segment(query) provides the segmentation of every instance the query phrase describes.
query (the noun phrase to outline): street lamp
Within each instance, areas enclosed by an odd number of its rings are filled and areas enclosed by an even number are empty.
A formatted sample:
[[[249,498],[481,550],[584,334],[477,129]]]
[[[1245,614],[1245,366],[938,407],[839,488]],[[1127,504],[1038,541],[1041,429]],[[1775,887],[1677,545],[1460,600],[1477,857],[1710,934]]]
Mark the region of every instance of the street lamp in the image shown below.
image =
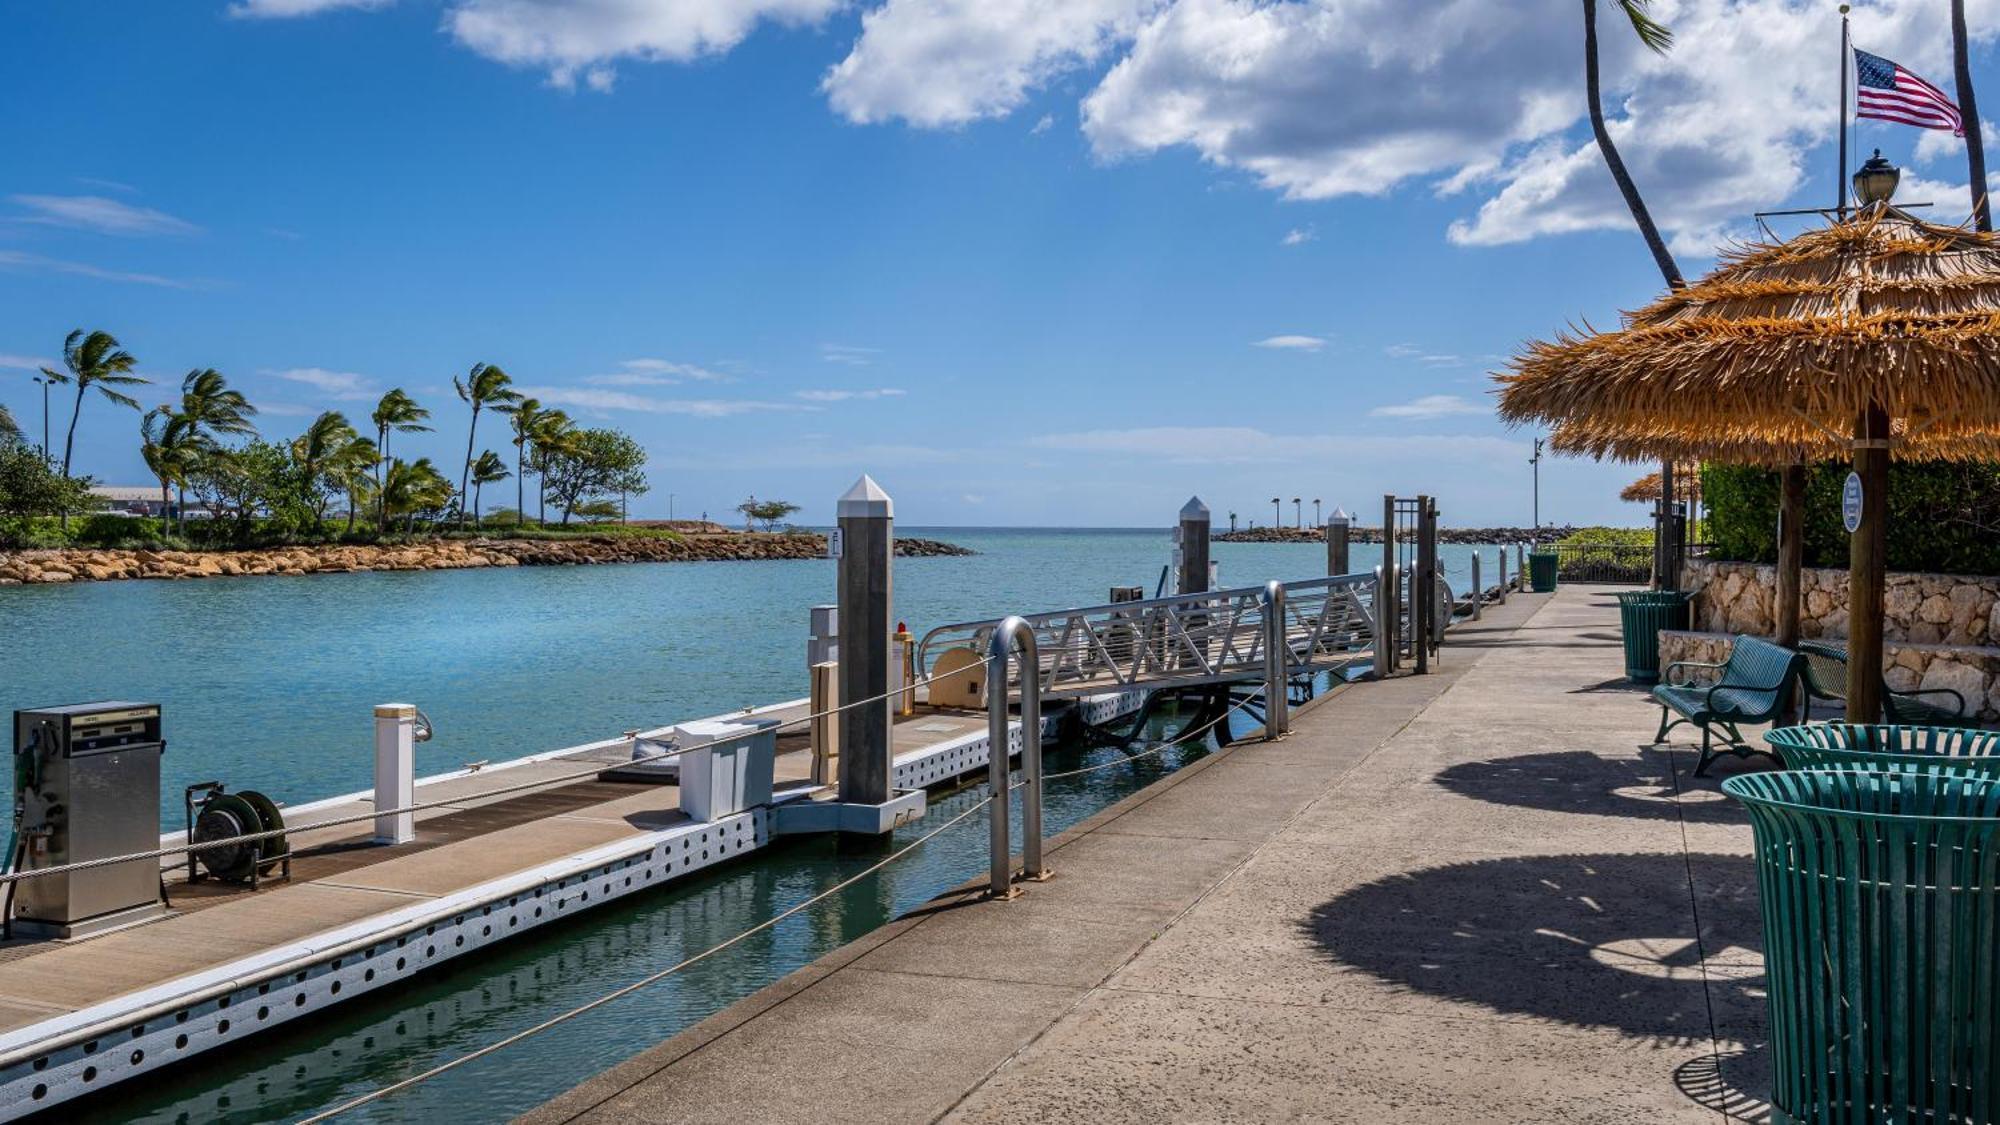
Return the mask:
[[[1281,513],[1281,498],[1275,497],[1270,500],[1274,507],[1274,518],[1273,527],[1278,528],[1282,526]]]
[[[1315,523],[1316,527],[1323,527],[1323,522],[1321,515],[1321,501],[1318,497],[1314,499],[1315,509]]]
[[[1295,527],[1302,528],[1302,500],[1296,496],[1292,501],[1295,507]]]
[[[1530,459],[1530,463],[1533,470],[1533,521],[1532,526],[1539,529],[1540,525],[1539,516],[1539,464],[1542,458],[1544,439],[1534,438],[1533,454]]]
[[[1862,206],[1887,202],[1892,196],[1900,180],[1900,171],[1881,156],[1880,150],[1876,149],[1873,156],[1853,174],[1852,181],[1857,199]]]
[[[43,407],[43,435],[40,453],[45,462],[49,461],[50,428],[49,423],[49,388],[58,379],[51,373],[33,375],[33,381],[42,387]]]
[[[1237,532],[1237,525],[1238,517],[1236,512],[1230,511],[1229,516],[1231,533]]]

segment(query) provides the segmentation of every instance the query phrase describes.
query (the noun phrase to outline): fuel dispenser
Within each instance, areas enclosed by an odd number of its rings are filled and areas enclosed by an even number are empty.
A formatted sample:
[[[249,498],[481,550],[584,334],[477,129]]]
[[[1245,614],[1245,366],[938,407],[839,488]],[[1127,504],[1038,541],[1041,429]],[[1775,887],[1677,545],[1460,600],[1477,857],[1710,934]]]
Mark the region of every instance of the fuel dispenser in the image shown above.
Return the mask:
[[[6,858],[15,871],[32,871],[159,848],[161,761],[165,747],[158,704],[108,701],[14,712],[14,843]],[[7,922],[26,932],[60,938],[78,937],[140,922],[165,913],[159,860],[148,858],[25,880],[13,884]]]

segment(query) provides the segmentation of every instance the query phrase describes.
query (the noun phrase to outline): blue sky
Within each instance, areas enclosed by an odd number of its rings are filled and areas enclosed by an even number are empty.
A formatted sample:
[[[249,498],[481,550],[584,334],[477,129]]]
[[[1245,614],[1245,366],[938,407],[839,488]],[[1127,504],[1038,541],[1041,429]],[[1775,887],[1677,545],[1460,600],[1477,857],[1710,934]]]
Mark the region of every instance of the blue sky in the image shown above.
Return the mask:
[[[191,367],[219,367],[263,407],[266,433],[289,437],[323,408],[364,416],[380,391],[401,385],[434,410],[439,431],[401,444],[455,469],[466,437],[450,377],[486,360],[585,423],[625,428],[652,451],[647,515],[720,513],[750,493],[794,499],[818,522],[859,472],[876,475],[910,524],[1166,524],[1189,493],[1266,523],[1274,494],[1370,511],[1384,491],[1439,494],[1449,524],[1526,522],[1529,437],[1492,419],[1486,373],[1523,341],[1644,303],[1660,283],[1587,140],[1573,0],[1498,0],[1482,30],[1434,6],[1364,0],[323,0],[80,0],[16,10],[0,50],[0,399],[36,435],[42,411],[29,376],[74,326],[113,330],[163,389]],[[1606,68],[1625,154],[1690,272],[1762,209],[1829,201],[1836,23],[1799,0],[1659,0],[1682,40],[1670,58],[1647,58],[1608,24]],[[1856,4],[1856,41],[1951,86],[1943,2]],[[1856,137],[1907,166],[1904,199],[1933,198],[1952,222],[1965,214],[1962,150],[1945,135],[1863,123]],[[1545,517],[1638,523],[1615,494],[1640,468],[1551,460],[1542,471]],[[112,483],[144,483],[132,412],[88,402],[78,436],[78,467]],[[1973,0],[1978,83],[1992,83],[1996,3]]]

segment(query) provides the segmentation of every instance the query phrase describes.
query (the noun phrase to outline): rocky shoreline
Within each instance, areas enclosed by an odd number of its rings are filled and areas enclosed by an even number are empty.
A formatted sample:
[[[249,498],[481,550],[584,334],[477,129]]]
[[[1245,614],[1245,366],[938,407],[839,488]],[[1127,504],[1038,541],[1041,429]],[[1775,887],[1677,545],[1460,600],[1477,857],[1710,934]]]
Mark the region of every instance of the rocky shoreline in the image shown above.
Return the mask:
[[[1446,544],[1481,545],[1524,543],[1537,544],[1553,543],[1575,533],[1578,528],[1566,525],[1535,528],[1502,527],[1490,528],[1439,528],[1438,541]],[[1213,537],[1214,541],[1263,543],[1280,542],[1324,542],[1324,530],[1319,528],[1260,527],[1238,531],[1217,533]],[[1351,543],[1377,544],[1382,541],[1381,528],[1355,525],[1350,528],[1349,538]]]
[[[812,559],[826,556],[826,537],[813,533],[775,534],[720,533],[665,536],[607,535],[557,539],[445,539],[397,545],[346,544],[299,546],[233,551],[114,550],[74,548],[0,552],[0,586],[96,581],[417,570],[651,562]],[[900,538],[895,541],[899,557],[971,556],[969,549],[936,540]]]

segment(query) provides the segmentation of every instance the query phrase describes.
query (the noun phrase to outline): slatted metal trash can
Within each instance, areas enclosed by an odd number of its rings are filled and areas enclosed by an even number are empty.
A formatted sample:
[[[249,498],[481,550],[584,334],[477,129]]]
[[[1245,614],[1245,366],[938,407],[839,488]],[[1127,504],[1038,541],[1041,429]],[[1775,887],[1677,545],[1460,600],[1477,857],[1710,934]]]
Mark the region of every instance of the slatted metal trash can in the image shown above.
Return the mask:
[[[1528,558],[1530,582],[1533,592],[1548,593],[1556,591],[1559,557],[1554,551],[1543,552],[1539,551],[1529,553]]]
[[[1659,634],[1662,630],[1686,630],[1690,624],[1689,593],[1671,590],[1621,592],[1617,594],[1620,610],[1621,626],[1627,678],[1637,684],[1657,683],[1660,677]]]
[[[1918,771],[2000,782],[2000,731],[1916,725],[1820,723],[1778,728],[1765,734],[1765,740],[1789,768],[1828,768]]]
[[[2000,1107],[2000,783],[1910,771],[1778,770],[1730,777],[1722,788],[1747,806],[1754,830],[1768,985],[1773,1122],[1848,1125],[1882,1122],[1992,1125]]]

